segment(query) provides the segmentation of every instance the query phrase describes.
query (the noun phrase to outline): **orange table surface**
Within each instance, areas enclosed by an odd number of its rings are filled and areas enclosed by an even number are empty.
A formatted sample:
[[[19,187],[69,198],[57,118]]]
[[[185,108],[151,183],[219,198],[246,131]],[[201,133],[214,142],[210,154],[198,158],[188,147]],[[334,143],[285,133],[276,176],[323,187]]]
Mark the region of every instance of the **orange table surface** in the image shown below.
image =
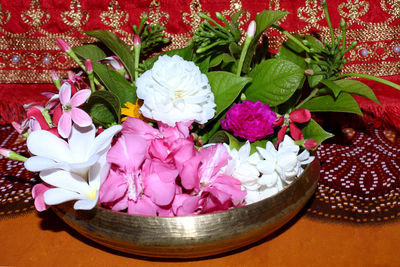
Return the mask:
[[[400,257],[397,249],[400,242],[400,222],[396,221],[378,224],[368,225],[327,221],[312,218],[304,213],[299,215],[277,232],[257,243],[243,249],[229,253],[204,259],[188,260],[178,260],[147,258],[122,253],[105,248],[85,238],[70,228],[51,211],[47,211],[43,213],[31,212],[27,214],[0,220],[0,265],[5,266],[147,266],[230,266],[400,266]]]

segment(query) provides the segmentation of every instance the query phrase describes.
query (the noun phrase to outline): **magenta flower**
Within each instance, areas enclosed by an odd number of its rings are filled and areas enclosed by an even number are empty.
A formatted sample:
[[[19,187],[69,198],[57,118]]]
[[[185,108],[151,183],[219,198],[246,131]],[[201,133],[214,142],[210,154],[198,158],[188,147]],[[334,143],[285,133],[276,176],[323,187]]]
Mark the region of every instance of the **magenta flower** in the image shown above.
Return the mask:
[[[71,132],[72,121],[81,127],[86,127],[92,124],[92,120],[90,116],[84,111],[78,108],[81,105],[88,99],[91,93],[90,89],[85,89],[81,90],[76,93],[71,97],[71,85],[66,82],[61,86],[60,91],[59,97],[63,113],[62,114],[58,122],[58,131],[60,135],[65,138],[68,138]]]
[[[247,100],[233,106],[226,114],[226,118],[221,121],[221,125],[224,130],[232,131],[235,136],[241,137],[250,141],[251,142],[265,138],[268,135],[273,133],[273,129],[272,125],[276,118],[276,114],[271,110],[267,104],[264,104],[259,101],[255,103],[251,101]]]

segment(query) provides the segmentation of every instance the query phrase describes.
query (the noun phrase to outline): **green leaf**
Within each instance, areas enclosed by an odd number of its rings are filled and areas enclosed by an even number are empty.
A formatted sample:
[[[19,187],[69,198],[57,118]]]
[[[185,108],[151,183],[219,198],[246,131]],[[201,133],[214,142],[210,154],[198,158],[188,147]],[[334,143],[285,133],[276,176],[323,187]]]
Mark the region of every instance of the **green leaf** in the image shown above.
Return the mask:
[[[342,87],[334,82],[330,80],[322,80],[321,83],[328,87],[333,93],[335,98],[337,98],[340,93],[341,93],[342,89]]]
[[[343,91],[336,99],[331,95],[327,95],[316,97],[307,102],[300,107],[310,110],[312,112],[338,112],[355,113],[361,115],[363,115],[357,103],[351,95]]]
[[[134,57],[130,51],[130,47],[123,42],[116,34],[111,32],[99,30],[95,30],[93,31],[85,31],[85,34],[94,37],[98,39],[102,42],[119,58],[125,67],[130,77],[134,77],[135,69],[134,61]]]
[[[304,39],[308,41],[311,45],[312,47],[318,51],[325,50],[325,47],[323,43],[318,39],[313,36],[309,35],[305,35]]]
[[[175,55],[177,55],[183,58],[184,60],[191,61],[193,56],[193,48],[192,46],[188,46],[184,48],[171,50],[164,53],[161,55],[167,55],[171,57]]]
[[[107,66],[98,63],[94,63],[93,68],[96,75],[110,92],[113,92],[118,98],[122,106],[127,102],[136,103],[137,96],[136,95],[136,90],[134,86],[124,78],[121,74]]]
[[[249,77],[253,78],[253,81],[250,86],[246,89],[245,93],[248,99],[255,102],[259,100],[264,103],[268,104],[272,107],[279,105],[283,103],[290,98],[301,84],[304,79],[304,70],[295,64],[289,61],[280,59],[271,59],[262,62],[258,65],[250,72]]]
[[[252,154],[256,152],[257,152],[257,147],[265,148],[266,146],[267,140],[258,140],[260,141],[256,141],[252,143],[250,143],[251,151],[250,149],[250,154]]]
[[[325,140],[333,136],[334,135],[330,133],[325,131],[319,124],[312,119],[308,122],[308,123],[304,125],[301,129],[304,135],[304,139],[312,139],[316,141],[320,144]]]
[[[118,124],[120,121],[120,104],[119,100],[117,96],[111,92],[107,91],[97,91],[92,93],[89,99],[87,104],[85,105],[85,109],[91,114],[92,118],[95,123],[100,124],[107,127],[113,124]]]
[[[106,55],[98,46],[94,45],[84,45],[82,46],[81,46],[73,48],[73,51],[80,57],[85,59],[89,59],[93,62],[97,62],[97,61],[105,58],[107,56]]]
[[[297,53],[287,47],[288,46],[282,45],[279,49],[279,50],[276,56],[277,59],[283,59],[292,62],[300,67],[300,68],[305,69],[307,64],[305,61],[304,57],[303,57]]]
[[[256,28],[256,32],[253,39],[251,41],[247,51],[246,54],[244,61],[242,71],[247,74],[250,70],[252,59],[259,39],[266,29],[283,17],[289,13],[285,11],[265,10],[264,10],[257,15],[255,19],[257,27]]]
[[[203,59],[194,63],[199,67],[201,73],[207,74],[206,73],[208,72],[210,65],[210,56],[209,56],[205,58],[201,58]]]
[[[211,58],[210,62],[210,66],[211,68],[214,67],[218,66],[221,62],[223,58],[223,55],[225,54],[219,54],[216,56]]]
[[[294,41],[291,39],[289,39],[283,44],[287,47],[293,51],[297,53],[305,52],[303,51],[305,50]],[[295,38],[301,42],[302,42],[303,38],[303,36],[298,35],[294,35]]]
[[[377,103],[378,104],[380,104],[379,100],[376,97],[373,91],[370,87],[363,83],[359,81],[355,80],[338,80],[333,82],[338,85],[342,88],[342,91],[352,94],[354,94],[362,96],[367,98]]]
[[[323,75],[314,75],[310,76],[307,76],[309,86],[312,88],[316,87],[321,81],[324,77]],[[316,64],[311,64],[310,67],[314,72],[320,72],[321,70],[321,68]]]
[[[245,85],[249,83],[251,79],[247,77],[241,77],[228,72],[219,71],[217,72],[211,72],[207,73],[207,75],[212,91],[214,95],[216,106],[216,113],[214,117],[215,119],[223,111],[230,106],[239,95]]]
[[[209,143],[225,143],[229,144],[230,148],[231,149],[235,148],[235,149],[239,150],[241,146],[241,143],[233,136],[227,132],[226,131],[220,130],[221,131],[217,131],[209,140]]]

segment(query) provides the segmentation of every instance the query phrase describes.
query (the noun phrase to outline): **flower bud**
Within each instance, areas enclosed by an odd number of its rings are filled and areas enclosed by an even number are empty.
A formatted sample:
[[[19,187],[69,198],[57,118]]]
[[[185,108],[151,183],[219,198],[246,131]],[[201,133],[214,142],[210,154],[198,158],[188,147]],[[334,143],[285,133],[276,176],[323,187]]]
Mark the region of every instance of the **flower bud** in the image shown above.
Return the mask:
[[[310,76],[314,75],[314,71],[311,69],[306,69],[304,73],[305,73],[306,76]]]
[[[248,27],[247,31],[246,35],[247,33],[247,36],[252,37],[255,35],[256,29],[256,23],[253,19],[253,21],[251,21]]]
[[[26,162],[27,158],[14,152],[14,151],[4,148],[0,147],[0,155],[1,155],[9,159],[20,161],[24,162],[25,160]]]
[[[69,45],[64,40],[60,38],[57,38],[56,41],[61,50],[63,50],[65,52],[69,52],[71,49]]]
[[[140,46],[141,44],[140,36],[137,34],[135,34],[134,37],[134,46]]]
[[[312,139],[308,139],[304,141],[304,147],[308,149],[312,149],[316,148],[318,144],[317,141],[316,141]]]
[[[85,68],[87,73],[90,74],[93,72],[93,67],[92,63],[90,59],[86,59],[85,64]]]

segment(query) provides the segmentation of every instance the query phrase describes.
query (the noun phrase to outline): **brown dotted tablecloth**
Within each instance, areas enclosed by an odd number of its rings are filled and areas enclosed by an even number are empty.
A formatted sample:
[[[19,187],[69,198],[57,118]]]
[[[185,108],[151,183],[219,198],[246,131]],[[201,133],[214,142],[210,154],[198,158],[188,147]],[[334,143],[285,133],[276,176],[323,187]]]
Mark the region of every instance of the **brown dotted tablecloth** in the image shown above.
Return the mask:
[[[397,219],[400,215],[399,193],[400,189],[400,137],[394,132],[389,130],[369,128],[362,130],[357,130],[350,128],[344,128],[342,136],[320,146],[317,151],[321,164],[321,174],[317,192],[307,208],[306,216],[327,220],[342,221],[350,221],[360,223],[373,223]],[[14,215],[34,210],[31,188],[39,179],[37,175],[29,172],[23,167],[23,163],[2,158],[0,160],[0,217]],[[20,136],[9,126],[2,126],[0,130],[0,146],[9,148],[20,154],[27,154],[25,139]]]

